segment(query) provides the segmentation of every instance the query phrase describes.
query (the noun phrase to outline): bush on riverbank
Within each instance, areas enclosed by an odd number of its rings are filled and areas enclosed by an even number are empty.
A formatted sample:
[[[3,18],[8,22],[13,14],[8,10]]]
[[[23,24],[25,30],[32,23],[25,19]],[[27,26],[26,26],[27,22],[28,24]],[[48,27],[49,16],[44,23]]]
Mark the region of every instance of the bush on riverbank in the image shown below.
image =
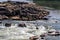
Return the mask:
[[[50,7],[57,9],[60,9],[60,1],[56,0],[58,1],[45,1],[37,0],[33,0],[33,2],[34,2],[38,5]]]

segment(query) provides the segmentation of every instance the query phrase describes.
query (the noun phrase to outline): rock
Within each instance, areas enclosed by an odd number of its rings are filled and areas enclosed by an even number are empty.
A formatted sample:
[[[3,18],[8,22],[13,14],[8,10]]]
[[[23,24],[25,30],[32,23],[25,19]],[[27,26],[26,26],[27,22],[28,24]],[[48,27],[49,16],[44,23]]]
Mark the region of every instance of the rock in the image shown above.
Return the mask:
[[[28,20],[28,18],[24,17],[22,17],[23,22],[24,20]]]
[[[13,17],[9,17],[14,20],[19,20],[21,18],[18,16],[11,16]]]
[[[37,36],[34,36],[30,37],[30,40],[37,40],[39,38]]]
[[[3,19],[1,15],[0,16],[0,20]]]
[[[45,35],[43,34],[41,35],[39,36],[41,37],[45,37]]]
[[[44,21],[44,17],[50,14],[49,13],[49,12],[45,10],[42,6],[39,6],[34,3],[21,2],[13,1],[6,1],[8,2],[4,2],[0,3],[0,15],[4,15],[8,17],[10,19],[14,19],[25,20],[38,20],[43,19]],[[18,14],[19,17],[17,17]],[[22,19],[20,19],[20,18],[21,18]],[[46,18],[45,17],[45,19],[46,19]]]
[[[1,17],[4,19],[8,19],[8,17],[4,15]]]
[[[6,23],[5,26],[6,27],[11,27],[11,24],[10,23]]]
[[[48,35],[51,36],[60,36],[60,32],[56,31],[57,32],[48,32]]]

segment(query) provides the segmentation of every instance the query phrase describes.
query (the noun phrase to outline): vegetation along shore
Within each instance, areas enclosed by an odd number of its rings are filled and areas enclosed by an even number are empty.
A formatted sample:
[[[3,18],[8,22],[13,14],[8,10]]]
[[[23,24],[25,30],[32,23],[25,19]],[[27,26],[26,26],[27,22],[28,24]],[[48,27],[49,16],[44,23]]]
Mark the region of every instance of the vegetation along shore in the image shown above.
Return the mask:
[[[38,5],[45,6],[57,9],[60,9],[60,0],[34,0],[32,1]]]

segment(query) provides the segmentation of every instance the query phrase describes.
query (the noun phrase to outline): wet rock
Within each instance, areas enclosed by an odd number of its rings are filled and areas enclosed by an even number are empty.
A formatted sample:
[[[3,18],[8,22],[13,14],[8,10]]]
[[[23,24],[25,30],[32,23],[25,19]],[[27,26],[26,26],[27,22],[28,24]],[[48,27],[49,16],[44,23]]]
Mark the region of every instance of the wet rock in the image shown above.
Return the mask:
[[[53,33],[53,31],[49,31],[48,33]]]
[[[41,18],[41,20],[48,20],[50,18]]]
[[[26,27],[26,25],[24,24],[18,24],[18,27]]]
[[[37,40],[39,38],[37,36],[34,36],[30,37],[30,40]]]
[[[10,23],[6,23],[5,26],[6,27],[10,27],[12,25]]]
[[[44,39],[44,37],[41,37],[41,39]]]
[[[57,32],[48,32],[48,35],[51,36],[60,36],[60,32],[56,31]]]
[[[40,28],[36,27],[37,30]]]
[[[0,24],[2,23],[1,21]]]
[[[41,35],[39,36],[41,37],[45,37],[45,35],[43,34]]]

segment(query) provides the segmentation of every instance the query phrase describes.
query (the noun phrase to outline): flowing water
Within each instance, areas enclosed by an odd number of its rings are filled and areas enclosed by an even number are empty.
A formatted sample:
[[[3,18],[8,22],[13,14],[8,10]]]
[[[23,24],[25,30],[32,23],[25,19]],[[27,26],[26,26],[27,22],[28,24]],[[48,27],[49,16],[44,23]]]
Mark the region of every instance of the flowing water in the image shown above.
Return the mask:
[[[60,30],[60,10],[50,10],[50,14],[51,18],[47,21],[49,21],[49,24],[48,22],[45,24],[53,26],[54,29],[59,30]],[[60,36],[54,37],[50,36],[52,37],[47,37],[47,40],[60,40]],[[58,21],[56,24],[55,21]]]
[[[17,25],[16,25],[16,28],[6,28],[4,26],[1,26],[4,25],[5,22],[15,23],[13,24],[13,27],[14,27],[14,25],[19,23],[19,21],[15,21],[15,22],[13,22],[13,21],[9,20],[8,21],[6,20],[3,22],[3,24],[0,24],[0,26],[1,28],[0,28],[0,40],[22,40],[22,39],[24,40],[29,40],[28,37],[30,37],[30,35],[33,35],[31,32],[29,32],[26,34],[23,30],[29,30],[27,28],[19,28],[19,27],[17,27]],[[48,26],[53,26],[54,29],[56,29],[56,30],[60,30],[60,10],[49,10],[51,18],[49,18],[49,20],[40,20],[39,22],[38,20],[36,21],[39,25],[48,25]],[[46,37],[46,40],[60,40],[60,36],[55,37],[55,36],[48,36]],[[25,2],[32,2],[32,1],[20,0]],[[5,1],[5,0],[0,0],[0,1]],[[24,36],[24,39],[23,39],[23,36]],[[16,0],[13,1],[16,1]],[[56,21],[58,21],[56,22]],[[32,31],[33,32],[33,31]],[[22,33],[21,32],[22,32]],[[39,32],[38,32],[39,33]],[[25,33],[25,34],[24,33]],[[26,39],[27,38],[27,39]]]
[[[29,40],[29,37],[34,36],[34,34],[37,34],[35,33],[33,34],[33,32],[35,32],[36,30],[34,29],[33,31],[31,28],[29,30],[28,28],[21,28],[17,26],[17,24],[21,23],[21,22],[23,22],[23,21],[5,20],[2,22],[3,24],[0,24],[0,40]],[[56,30],[60,30],[60,10],[49,10],[50,11],[50,15],[49,16],[52,16],[49,18],[49,20],[37,20],[37,21],[33,21],[30,24],[33,22],[35,23],[38,23],[38,25],[47,25],[47,26],[53,26],[54,29],[56,29]],[[60,36],[47,36],[45,40],[60,40]],[[9,27],[1,26],[4,25],[4,23],[13,23],[12,28],[8,28]],[[38,34],[41,33],[39,31],[37,32]],[[56,21],[58,21],[56,22]],[[25,32],[25,31],[27,31]],[[26,22],[27,22],[27,21]],[[29,23],[29,22],[28,22]],[[27,33],[26,33],[27,32]]]

